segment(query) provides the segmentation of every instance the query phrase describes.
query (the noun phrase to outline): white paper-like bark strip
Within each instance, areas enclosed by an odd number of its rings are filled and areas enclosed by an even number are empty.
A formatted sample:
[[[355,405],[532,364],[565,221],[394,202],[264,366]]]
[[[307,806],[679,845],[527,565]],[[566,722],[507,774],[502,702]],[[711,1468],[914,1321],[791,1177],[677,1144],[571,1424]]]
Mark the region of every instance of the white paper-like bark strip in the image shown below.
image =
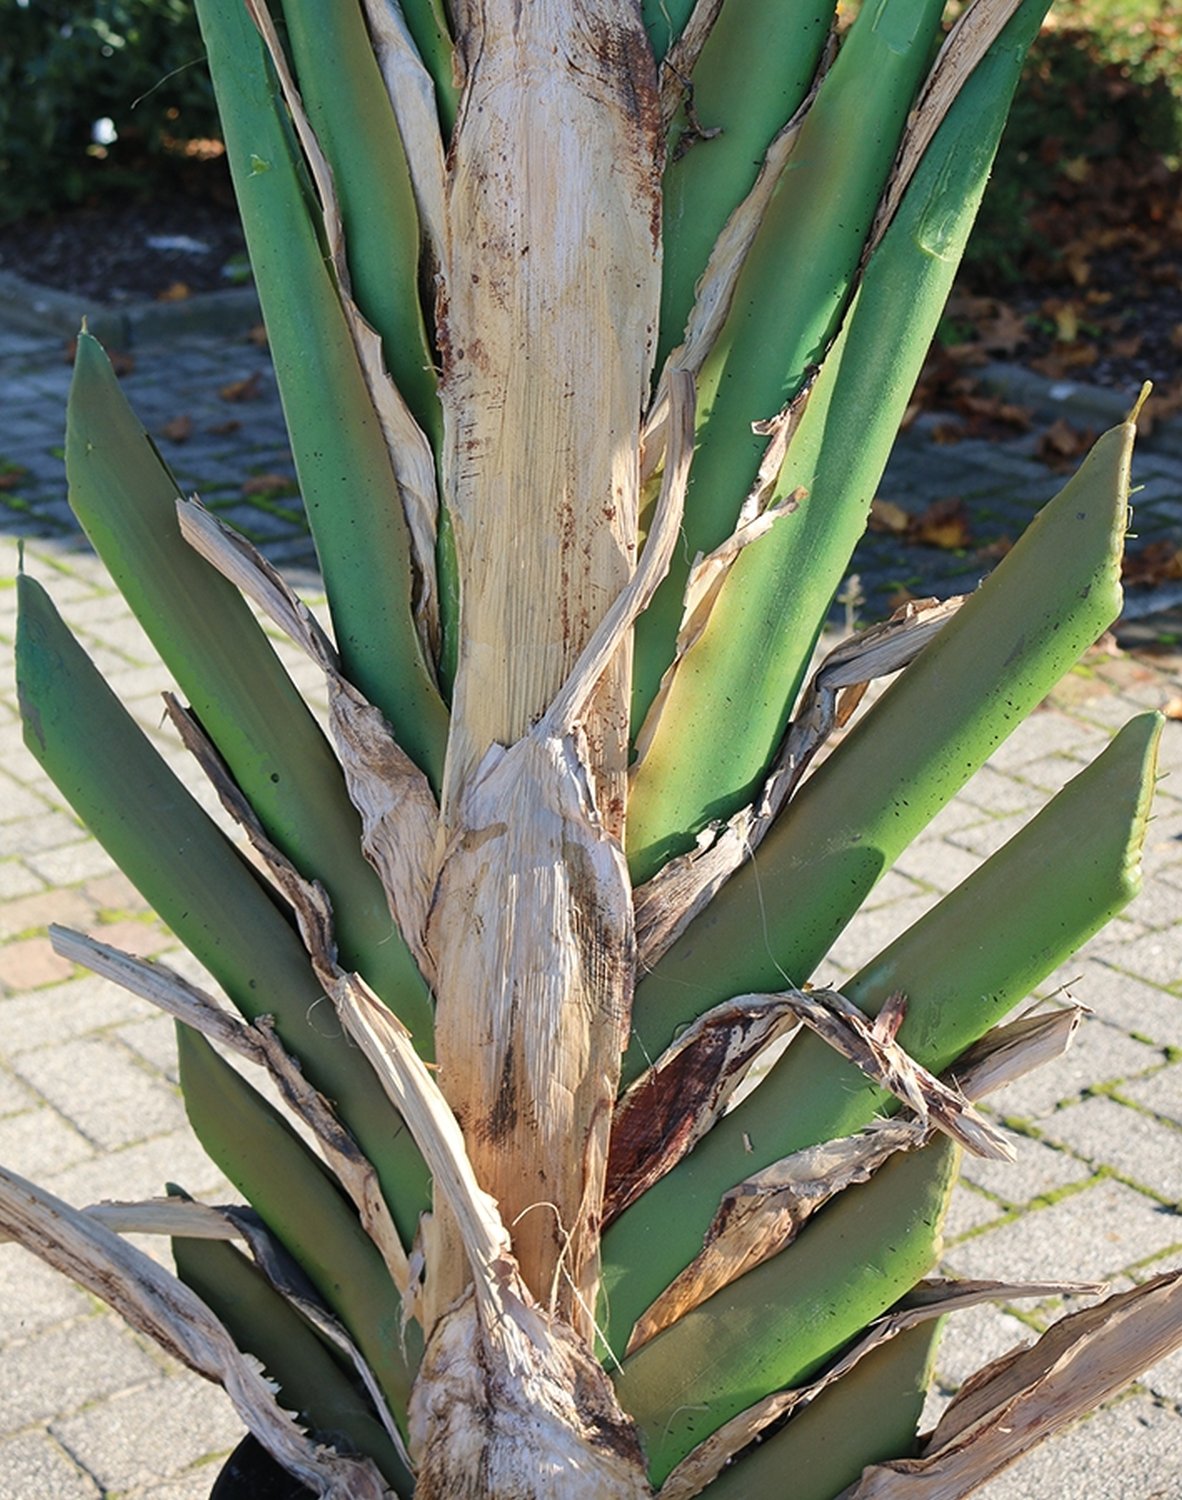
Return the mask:
[[[415,603],[415,621],[420,634],[425,666],[431,671],[438,649],[440,628],[435,563],[435,544],[439,501],[432,447],[385,367],[379,335],[363,317],[353,298],[345,254],[343,225],[331,169],[308,120],[268,10],[261,0],[242,0],[269,51],[321,204],[325,234],[343,309],[390,456],[410,536],[419,591]]]
[[[263,610],[324,671],[329,693],[330,728],[352,802],[362,818],[362,851],[380,876],[392,916],[429,983],[433,976],[433,962],[423,939],[435,876],[438,809],[427,778],[397,744],[384,718],[342,674],[335,648],[311,614],[276,571],[250,543],[193,500],[177,502],[181,530],[189,544]]]
[[[214,999],[161,963],[144,961],[84,935],[55,925],[49,929],[53,950],[117,983],[269,1072],[288,1108],[310,1128],[323,1155],[358,1209],[362,1224],[380,1252],[400,1295],[405,1295],[410,1279],[407,1257],[373,1167],[336,1116],[327,1100],[310,1085],[295,1060],[289,1055],[276,1034],[270,1018],[261,1017],[249,1025],[228,1014]],[[229,807],[233,816],[240,816],[249,811],[243,801]]]
[[[929,1119],[911,1117],[879,1120],[857,1134],[820,1143],[793,1153],[741,1182],[725,1194],[706,1235],[702,1252],[675,1278],[635,1324],[627,1349],[631,1352],[750,1269],[785,1249],[817,1210],[844,1188],[867,1180],[894,1152],[916,1150],[929,1142],[937,1126]],[[1025,1017],[994,1029],[948,1070],[966,1099],[977,1100],[1065,1052],[1083,1014],[1076,1008]],[[673,1150],[654,1157],[653,1166],[667,1172],[682,1153]],[[645,1180],[645,1185],[660,1174],[654,1169]]]
[[[926,1443],[921,1457],[870,1467],[845,1494],[844,1500],[960,1500],[1022,1457],[1036,1445],[1121,1390],[1142,1371],[1182,1345],[1182,1271],[1173,1271],[1060,1320],[1033,1346],[1011,1352],[972,1377],[961,1390]]]
[[[683,371],[674,371],[670,383],[670,424],[668,456],[650,532],[636,571],[597,626],[568,677],[533,733],[539,736],[561,736],[570,732],[636,619],[648,605],[667,573],[680,531],[694,442],[695,388],[692,378]]]
[[[0,1167],[0,1227],[40,1257],[111,1305],[129,1324],[204,1377],[223,1386],[244,1422],[284,1467],[320,1495],[335,1500],[388,1500],[390,1492],[371,1461],[344,1457],[313,1442],[277,1404],[273,1388],[255,1359],[239,1351],[225,1328],[204,1303],[180,1281],[105,1226],[7,1170]]]
[[[753,853],[833,731],[844,722],[838,695],[907,667],[963,603],[963,595],[945,601],[929,600],[909,601],[887,621],[849,638],[828,654],[813,677],[757,800],[720,825],[711,825],[700,834],[697,848],[668,862],[657,875],[634,893],[638,962],[642,971],[654,965],[725,882]]]
[[[386,87],[404,146],[417,207],[432,266],[437,269],[446,263],[446,220],[444,206],[445,161],[433,80],[422,62],[408,30],[399,6],[392,0],[363,0],[365,13],[376,56]]]
[[[481,1494],[523,1496],[561,1494],[568,1500],[640,1500],[649,1494],[635,1432],[616,1404],[609,1379],[589,1349],[564,1323],[538,1309],[519,1275],[496,1203],[477,1184],[458,1123],[403,1027],[355,976],[338,974],[329,989],[342,1022],[369,1059],[393,1103],[407,1123],[458,1226],[473,1274],[472,1286],[434,1326],[412,1394],[410,1412],[412,1458],[419,1464],[416,1493],[438,1500],[476,1491],[458,1487],[470,1478],[472,1446],[480,1452]]]
[[[934,1281],[921,1282],[897,1310],[878,1320],[824,1375],[804,1386],[775,1393],[728,1422],[694,1450],[673,1470],[660,1490],[658,1500],[688,1500],[704,1492],[731,1458],[737,1456],[767,1426],[812,1402],[826,1389],[852,1372],[871,1351],[921,1323],[985,1303],[1067,1295],[1096,1295],[1106,1290],[1105,1284],[1065,1282],[1010,1283],[993,1281]],[[897,1500],[915,1500],[910,1491],[899,1490]]]
[[[903,195],[929,145],[964,84],[1021,4],[1021,0],[976,0],[961,15],[948,34],[914,105],[887,188],[883,195],[864,254],[864,262],[877,247],[895,215]]]

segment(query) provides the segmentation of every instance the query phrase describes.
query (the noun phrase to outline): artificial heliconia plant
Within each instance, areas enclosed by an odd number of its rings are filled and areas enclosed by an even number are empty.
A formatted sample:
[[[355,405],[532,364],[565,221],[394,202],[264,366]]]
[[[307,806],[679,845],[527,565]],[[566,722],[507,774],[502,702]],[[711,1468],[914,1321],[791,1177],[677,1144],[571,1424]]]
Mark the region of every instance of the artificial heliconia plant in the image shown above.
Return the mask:
[[[194,1131],[249,1207],[209,1207],[184,1196],[81,1212],[0,1173],[0,1223],[227,1390],[259,1441],[315,1494],[361,1497],[887,1497],[962,1496],[1182,1340],[1182,1280],[1167,1275],[1078,1314],[977,1380],[921,1444],[916,1429],[943,1316],[977,1300],[1099,1288],[930,1281],[960,1152],[1010,1153],[976,1101],[1067,1045],[1078,1012],[1007,1015],[1137,890],[1160,719],[1137,717],[1010,842],[837,991],[807,982],[877,879],[1117,615],[1133,418],[1110,432],[970,599],[915,605],[810,663],[968,235],[1022,61],[1047,0],[974,0],[944,36],[941,0],[866,0],[851,21],[817,0],[280,0],[196,0],[330,618],[319,622],[253,548],[176,487],[91,337],[81,336],[66,426],[73,509],[180,688],[167,711],[251,848],[249,860],[187,792],[112,694],[33,578],[21,576],[17,661],[27,743],[103,845],[223,991],[232,1008],[168,970],[59,929],[56,947],[176,1015],[181,1085]],[[321,667],[329,690],[326,731],[298,695],[248,599]],[[117,1237],[128,1228],[172,1235],[179,1281]],[[227,1052],[270,1072],[285,1109],[268,1102]],[[895,683],[856,718],[868,682],[898,672]]]

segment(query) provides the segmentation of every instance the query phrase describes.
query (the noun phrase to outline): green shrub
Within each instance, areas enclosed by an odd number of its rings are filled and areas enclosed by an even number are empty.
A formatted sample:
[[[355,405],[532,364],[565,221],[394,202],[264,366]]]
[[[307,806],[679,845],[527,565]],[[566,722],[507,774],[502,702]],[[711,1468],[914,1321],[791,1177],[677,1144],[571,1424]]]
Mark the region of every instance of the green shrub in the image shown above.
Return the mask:
[[[191,0],[0,0],[0,222],[87,199],[114,188],[150,191],[166,179],[185,140],[219,135],[210,82]],[[95,139],[96,122],[109,121],[111,128]]]

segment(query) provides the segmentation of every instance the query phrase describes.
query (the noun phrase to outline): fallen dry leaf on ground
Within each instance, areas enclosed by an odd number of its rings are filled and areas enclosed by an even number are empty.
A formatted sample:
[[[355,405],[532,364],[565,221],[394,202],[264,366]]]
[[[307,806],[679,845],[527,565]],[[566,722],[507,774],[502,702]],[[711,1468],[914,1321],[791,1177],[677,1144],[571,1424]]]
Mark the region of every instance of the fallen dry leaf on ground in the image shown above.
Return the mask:
[[[193,429],[193,418],[186,412],[164,423],[159,430],[161,436],[171,442],[180,444],[186,442],[191,437]]]
[[[897,536],[908,543],[928,546],[944,550],[958,550],[971,544],[971,530],[968,511],[963,501],[957,497],[947,497],[932,502],[921,513],[913,514],[894,502],[877,497],[872,503],[869,524],[871,530]]]
[[[274,472],[253,476],[242,484],[242,494],[250,496],[271,496],[296,493],[296,481],[291,475]]]
[[[1182,548],[1171,541],[1162,539],[1148,544],[1134,551],[1126,552],[1122,565],[1122,580],[1128,586],[1153,586],[1182,579]]]
[[[259,398],[262,393],[262,374],[256,370],[250,375],[219,388],[219,397],[224,401],[232,403],[251,401]]]
[[[1073,469],[1080,458],[1088,452],[1095,440],[1094,430],[1076,428],[1064,418],[1058,418],[1038,439],[1033,455],[1056,471]]]
[[[191,289],[185,282],[177,281],[172,283],[165,289],[157,294],[155,300],[162,302],[174,302],[186,300],[191,296]]]

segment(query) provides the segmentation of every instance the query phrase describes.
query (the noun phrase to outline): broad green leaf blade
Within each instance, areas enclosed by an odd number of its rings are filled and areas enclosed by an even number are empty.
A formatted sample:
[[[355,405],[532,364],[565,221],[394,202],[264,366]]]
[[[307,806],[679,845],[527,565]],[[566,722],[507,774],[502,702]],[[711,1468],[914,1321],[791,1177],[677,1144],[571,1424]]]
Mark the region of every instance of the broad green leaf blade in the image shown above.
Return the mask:
[[[433,1014],[427,988],[391,916],[381,882],[362,854],[360,822],[333,752],[241,596],[182,539],[175,511],[179,488],[126,401],[100,345],[86,333],[80,335],[67,417],[66,460],[71,505],[93,545],[272,839],[306,876],[322,881],[332,901],[343,959],[359,970],[410,1029],[429,1056]]]
[[[414,1482],[367,1398],[324,1345],[319,1336],[238,1250],[223,1241],[173,1238],[171,1244],[178,1276],[219,1318],[240,1349],[257,1357],[270,1378],[278,1383],[278,1401],[323,1442],[373,1458],[398,1495],[410,1497]]]
[[[870,1015],[898,990],[907,996],[909,1008],[898,1039],[907,1052],[931,1072],[943,1071],[1131,899],[1140,886],[1140,858],[1149,815],[1162,719],[1148,713],[1132,721],[1094,763],[1067,785],[1024,829],[854,977],[842,991]],[[723,1193],[759,1169],[803,1147],[856,1131],[898,1103],[818,1038],[802,1033],[760,1087],[715,1126],[695,1150],[615,1221],[603,1241],[611,1347],[623,1348],[635,1319],[697,1253]]]
[[[694,8],[695,0],[641,0],[641,15],[658,63],[682,33]]]
[[[773,418],[800,389],[809,365],[820,360],[836,331],[911,105],[928,64],[943,7],[942,0],[878,0],[863,7],[810,108],[738,280],[731,309],[698,379],[698,443],[686,505],[683,547],[678,549],[666,580],[636,626],[632,724],[640,727],[673,655],[689,564],[696,552],[709,553],[729,536],[768,441],[752,432],[752,423]]]
[[[302,494],[324,575],[337,642],[347,676],[388,719],[400,744],[438,787],[447,730],[447,713],[421,651],[412,616],[412,585],[408,531],[386,444],[307,203],[283,103],[260,39],[239,0],[197,0],[198,15],[209,56],[232,174],[264,315]]]
[[[299,1060],[309,1081],[335,1104],[342,1120],[373,1163],[402,1236],[409,1244],[428,1194],[426,1169],[418,1152],[367,1063],[343,1035],[294,928],[236,850],[178,780],[100,676],[39,585],[25,574],[18,578],[17,683],[27,746],[95,837],[167,925],[209,971],[247,1019],[272,1014],[283,1045]]]
[[[399,1423],[404,1425],[413,1371],[403,1351],[401,1300],[381,1257],[331,1173],[267,1101],[195,1031],[179,1022],[176,1028],[181,1087],[190,1124],[208,1155],[258,1212],[270,1230],[296,1260],[328,1307],[339,1317],[373,1371]]]
[[[441,424],[434,367],[419,298],[419,223],[405,151],[361,11],[355,0],[328,6],[308,0],[282,0],[301,95],[318,140],[330,164],[341,208],[352,292],[363,314],[381,336],[385,364],[418,422],[438,449]]]
[[[789,1476],[791,1500],[832,1500],[855,1481],[867,1465],[913,1455],[943,1319],[930,1321],[909,1330],[872,1351],[847,1374],[788,1420],[787,1424],[722,1471],[706,1490],[711,1500],[784,1500]]]
[[[734,994],[774,991],[783,975],[796,985],[806,980],[880,875],[1109,625],[1120,611],[1119,562],[1127,520],[1128,473],[1135,428],[1129,422],[1103,435],[1075,476],[1040,514],[988,580],[874,706],[795,796],[748,865],[738,871],[637,988],[633,1017],[634,1039],[623,1064],[626,1083],[693,1017]]]
[[[707,137],[694,139],[694,125],[683,110],[675,120],[670,139],[670,159],[663,178],[663,248],[661,319],[655,368],[659,373],[672,347],[680,342],[694,301],[694,290],[727,219],[752,187],[770,141],[796,112],[807,93],[822,53],[834,9],[833,0],[746,0],[741,5],[724,4],[695,65],[691,79],[693,119]]]
[[[398,5],[423,63],[432,77],[435,87],[437,107],[445,139],[449,137],[454,127],[458,106],[459,95],[454,76],[454,47],[443,0],[389,0],[390,5]]]
[[[905,1294],[930,1269],[939,1252],[941,1227],[958,1160],[958,1150],[943,1138],[918,1151],[894,1157],[866,1183],[847,1189],[809,1223],[792,1245],[692,1311],[626,1359],[614,1383],[622,1405],[638,1422],[649,1461],[650,1479],[658,1485],[697,1443],[770,1392],[802,1383],[867,1324]]]
[[[833,597],[860,535],[908,400],[934,333],[977,211],[1027,48],[1037,31],[1049,0],[1027,0],[971,75],[934,138],[883,241],[867,265],[859,291],[808,399],[773,492],[773,500],[808,491],[798,508],[741,553],[719,595],[706,630],[679,666],[647,752],[634,773],[628,808],[628,854],[636,883],[646,881],[668,858],[693,847],[695,836],[710,819],[726,819],[754,794],[781,737]]]

